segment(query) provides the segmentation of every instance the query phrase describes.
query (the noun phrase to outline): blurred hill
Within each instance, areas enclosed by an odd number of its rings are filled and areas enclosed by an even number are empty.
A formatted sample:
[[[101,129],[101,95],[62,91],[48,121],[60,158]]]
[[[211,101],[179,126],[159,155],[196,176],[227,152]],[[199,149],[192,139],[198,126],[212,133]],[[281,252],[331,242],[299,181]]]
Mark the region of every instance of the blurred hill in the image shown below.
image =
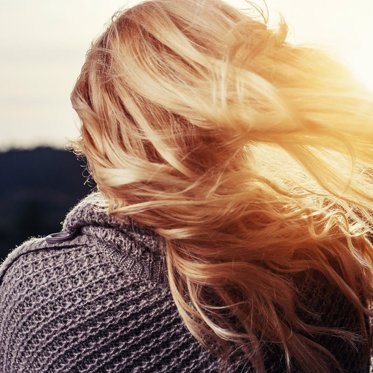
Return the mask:
[[[46,235],[60,230],[62,222],[66,214],[75,204],[95,187],[93,181],[86,183],[86,176],[85,165],[78,161],[73,153],[67,151],[43,147],[30,150],[11,150],[0,154],[0,206],[1,210],[0,219],[0,262],[9,251],[31,236]]]

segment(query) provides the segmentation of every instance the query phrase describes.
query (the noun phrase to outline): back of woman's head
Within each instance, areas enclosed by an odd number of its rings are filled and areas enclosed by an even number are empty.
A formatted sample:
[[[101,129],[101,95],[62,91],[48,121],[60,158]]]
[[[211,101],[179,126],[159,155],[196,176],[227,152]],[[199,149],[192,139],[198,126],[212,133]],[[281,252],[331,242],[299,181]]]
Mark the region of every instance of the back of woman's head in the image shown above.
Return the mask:
[[[307,302],[301,302],[295,278],[297,274],[310,270],[321,274],[325,281],[335,285],[354,306],[360,321],[363,339],[368,339],[364,315],[370,314],[365,302],[372,300],[372,247],[366,236],[372,233],[373,185],[372,159],[373,123],[372,96],[360,87],[343,67],[324,54],[314,49],[292,45],[286,42],[286,24],[281,22],[278,31],[270,31],[266,23],[235,9],[219,0],[150,0],[118,13],[103,34],[91,47],[72,95],[72,103],[82,122],[81,137],[74,147],[86,157],[93,177],[109,202],[109,212],[118,216],[130,214],[137,221],[153,228],[166,240],[168,273],[171,291],[181,316],[194,336],[226,361],[235,348],[241,350],[259,373],[265,370],[262,345],[269,341],[282,346],[289,369],[294,364],[306,372],[329,372],[333,356],[312,340],[312,334],[329,333],[362,344],[351,331],[312,325],[302,320],[296,310],[307,308]]]

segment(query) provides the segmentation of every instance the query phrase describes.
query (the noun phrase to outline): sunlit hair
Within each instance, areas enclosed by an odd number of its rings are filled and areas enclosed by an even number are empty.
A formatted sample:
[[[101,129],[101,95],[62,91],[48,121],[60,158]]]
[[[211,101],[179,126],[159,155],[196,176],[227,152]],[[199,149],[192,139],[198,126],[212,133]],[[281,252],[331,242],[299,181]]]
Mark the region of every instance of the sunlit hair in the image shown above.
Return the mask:
[[[282,21],[276,31],[269,29],[266,20],[234,8],[219,0],[151,0],[118,13],[105,31],[91,47],[72,95],[72,103],[82,122],[81,137],[75,144],[75,149],[86,157],[91,174],[108,201],[108,212],[119,217],[129,215],[140,224],[151,227],[165,240],[169,285],[178,311],[193,336],[221,358],[223,368],[235,350],[243,352],[257,372],[264,372],[263,346],[267,341],[279,345],[284,351],[289,372],[295,364],[305,372],[329,373],[330,362],[336,367],[335,357],[311,338],[324,333],[342,337],[361,348],[360,342],[371,344],[366,321],[373,296],[372,279],[372,244],[367,240],[373,229],[373,147],[373,96],[360,87],[346,69],[319,50],[287,43],[287,25]],[[315,270],[320,280],[335,285],[355,307],[361,326],[361,339],[350,330],[320,327],[300,319],[298,310],[308,308],[307,300],[301,300],[300,285],[295,279]]]

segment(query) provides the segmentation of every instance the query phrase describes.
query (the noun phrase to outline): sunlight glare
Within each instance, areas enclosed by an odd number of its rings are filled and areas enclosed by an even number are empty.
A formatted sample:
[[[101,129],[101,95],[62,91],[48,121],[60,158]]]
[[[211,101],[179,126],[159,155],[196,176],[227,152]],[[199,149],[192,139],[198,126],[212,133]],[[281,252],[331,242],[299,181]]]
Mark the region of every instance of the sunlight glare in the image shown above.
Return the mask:
[[[348,64],[359,81],[370,90],[373,91],[373,51],[366,46],[364,46],[355,50],[351,55],[352,56],[346,59]],[[372,32],[373,35],[373,29]]]

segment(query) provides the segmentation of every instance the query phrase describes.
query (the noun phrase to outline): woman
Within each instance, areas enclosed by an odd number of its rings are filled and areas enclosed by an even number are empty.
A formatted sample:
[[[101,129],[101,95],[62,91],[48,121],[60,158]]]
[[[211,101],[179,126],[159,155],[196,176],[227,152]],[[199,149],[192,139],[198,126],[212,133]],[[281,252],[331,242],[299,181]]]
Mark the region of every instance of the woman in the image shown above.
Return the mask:
[[[372,95],[362,89],[342,66],[317,50],[288,44],[284,22],[275,33],[267,28],[266,22],[255,19],[219,0],[151,0],[118,13],[103,34],[92,45],[70,98],[81,120],[81,137],[73,147],[85,157],[98,188],[67,215],[62,231],[44,238],[32,239],[13,251],[1,266],[0,372],[288,372],[368,372],[371,338],[369,319],[372,315],[372,245],[368,239],[372,232],[373,189],[372,164],[373,116]]]

